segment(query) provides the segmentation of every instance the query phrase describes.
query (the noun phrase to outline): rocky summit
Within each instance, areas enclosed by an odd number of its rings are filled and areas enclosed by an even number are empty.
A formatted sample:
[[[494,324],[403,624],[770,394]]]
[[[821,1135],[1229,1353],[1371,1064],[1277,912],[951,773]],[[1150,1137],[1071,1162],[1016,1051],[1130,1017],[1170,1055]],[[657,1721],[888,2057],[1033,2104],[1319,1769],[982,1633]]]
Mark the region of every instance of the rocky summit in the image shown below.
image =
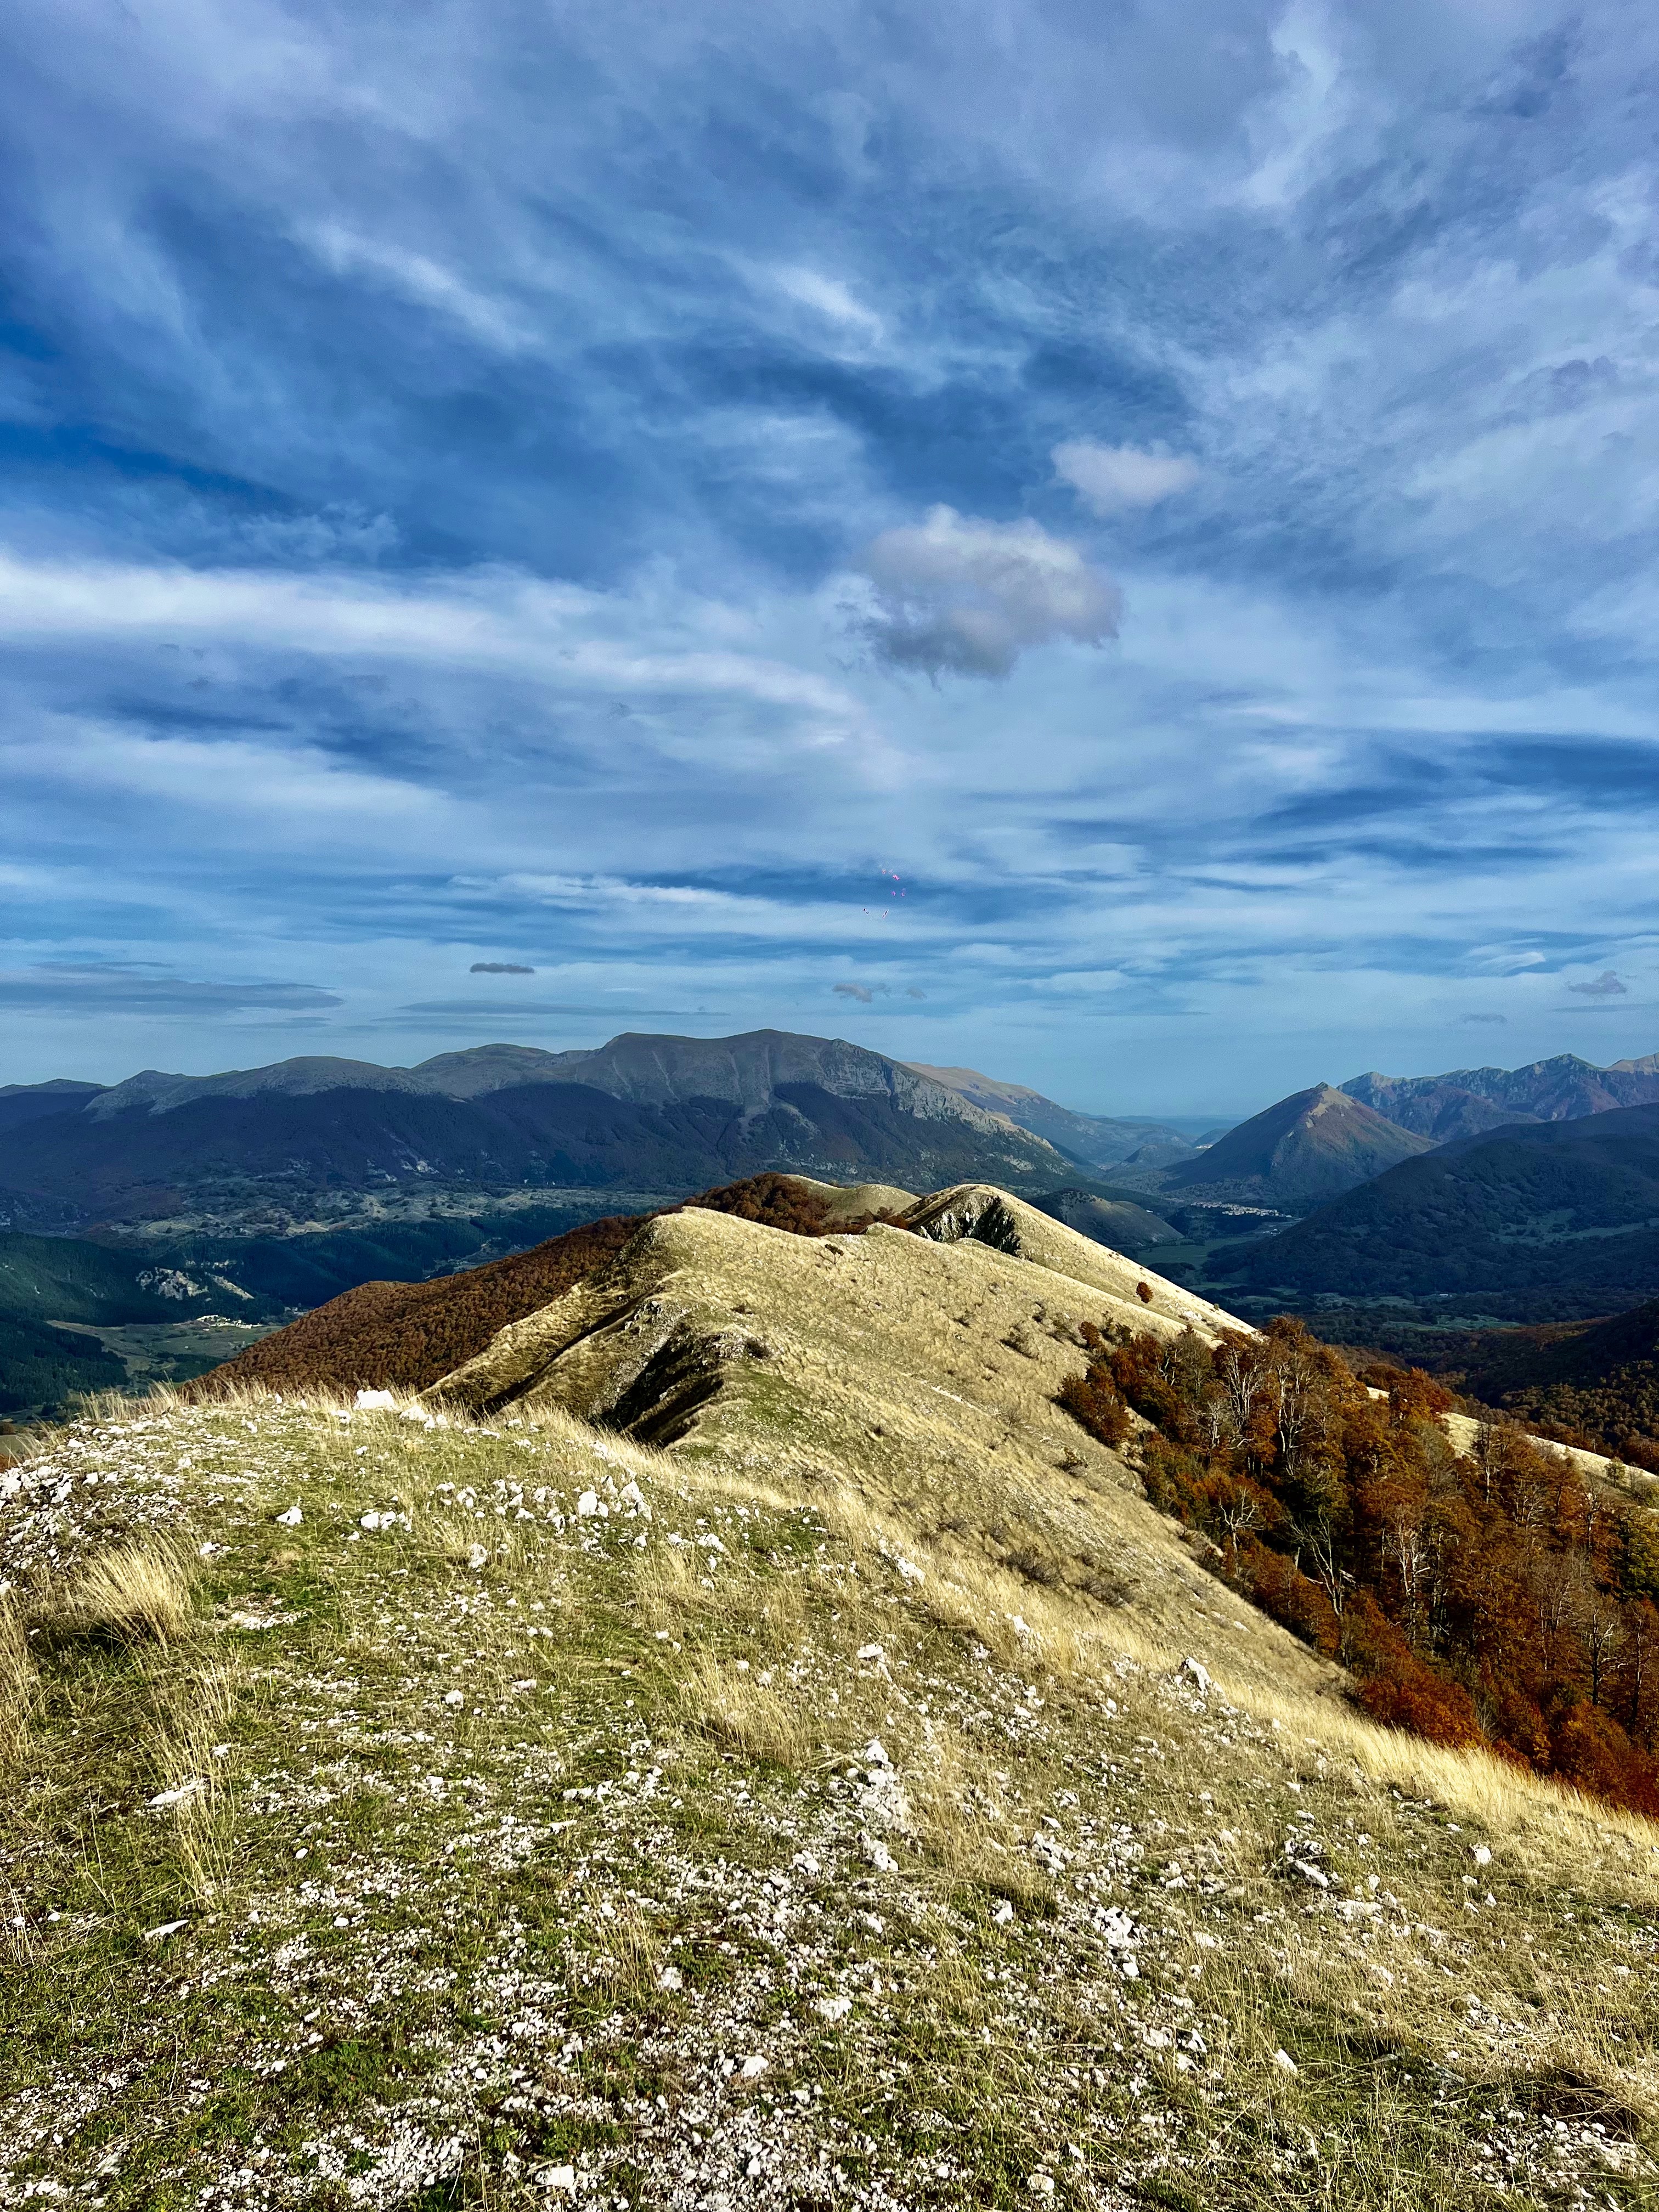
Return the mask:
[[[912,1203],[908,1221],[800,1229],[696,1208],[653,1219],[422,1391],[236,1389],[117,1404],[24,1443],[0,1478],[0,1854],[8,1893],[0,2204],[267,2207],[890,2208],[1640,2205],[1654,2185],[1659,1830],[1492,1758],[1375,1726],[1350,1701],[1343,1671],[1212,1574],[1213,1551],[1147,1499],[1144,1416],[1112,1447],[1062,1405],[1108,1341],[1187,1363],[1260,1342],[1227,1315],[997,1189],[969,1183]]]

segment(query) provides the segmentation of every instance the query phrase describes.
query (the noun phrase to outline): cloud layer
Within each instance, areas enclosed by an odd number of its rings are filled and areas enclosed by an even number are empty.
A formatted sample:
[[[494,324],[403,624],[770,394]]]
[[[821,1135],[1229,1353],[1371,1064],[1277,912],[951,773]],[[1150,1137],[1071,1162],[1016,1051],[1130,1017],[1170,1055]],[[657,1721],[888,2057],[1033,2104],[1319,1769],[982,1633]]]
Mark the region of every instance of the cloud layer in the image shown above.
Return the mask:
[[[721,0],[678,15],[624,0],[528,16],[190,0],[15,0],[0,24],[0,215],[9,246],[0,497],[0,965],[8,1079],[243,1064],[298,1047],[413,1059],[492,1029],[560,1046],[635,1027],[836,1026],[904,1056],[1030,1079],[1084,1107],[1227,1113],[1324,1077],[1458,1065],[1479,1023],[1517,1060],[1573,1046],[1592,1012],[1598,1054],[1655,1048],[1655,501],[1659,499],[1659,180],[1650,127],[1659,22],[1627,0],[1446,9],[1413,0],[1199,0],[1185,11],[962,9],[897,15],[860,0]],[[529,991],[447,982],[527,967]]]

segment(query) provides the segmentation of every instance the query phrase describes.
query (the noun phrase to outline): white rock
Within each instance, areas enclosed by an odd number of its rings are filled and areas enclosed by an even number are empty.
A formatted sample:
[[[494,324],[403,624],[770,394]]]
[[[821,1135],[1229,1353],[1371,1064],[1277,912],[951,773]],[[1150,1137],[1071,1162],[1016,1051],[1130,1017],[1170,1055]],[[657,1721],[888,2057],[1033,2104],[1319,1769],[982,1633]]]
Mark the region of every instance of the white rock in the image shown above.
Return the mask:
[[[1300,2072],[1296,2063],[1284,2049],[1275,2049],[1272,2062],[1279,2071],[1289,2077],[1296,2077]]]
[[[1211,1687],[1211,1679],[1205,1667],[1194,1656],[1188,1656],[1182,1658],[1179,1671],[1190,1678],[1201,1696],[1207,1696]]]
[[[815,2008],[822,2018],[833,2024],[843,2021],[850,2014],[852,2008],[852,1999],[845,1995],[837,1995],[818,2000]]]
[[[1473,1857],[1475,1863],[1483,1868],[1491,1864],[1492,1855],[1489,1847],[1483,1844],[1474,1847]]]
[[[669,1966],[664,1967],[658,1977],[657,1984],[659,1989],[666,1991],[678,1991],[684,1987],[683,1977],[678,1968]]]
[[[357,1410],[393,1410],[396,1407],[396,1401],[391,1390],[361,1389],[356,1395],[355,1406]]]
[[[1013,1906],[1007,1899],[1000,1899],[992,1913],[993,1923],[1001,1926],[1008,1926],[1014,1923],[1016,1917]]]
[[[546,2169],[541,2176],[542,2185],[548,2190],[560,2191],[574,2197],[577,2194],[578,2184],[574,2166],[565,2165]]]
[[[143,1940],[148,1942],[156,1942],[165,1940],[189,1926],[188,1920],[179,1919],[163,1923],[144,1932]]]
[[[1029,2178],[1028,2187],[1035,2194],[1046,2197],[1053,2197],[1055,2189],[1054,2180],[1047,2173],[1040,2171],[1033,2172]]]
[[[860,1845],[866,1863],[877,1872],[887,1872],[895,1870],[895,1863],[885,1844],[866,1830],[860,1832]]]
[[[456,1689],[453,1689],[445,1694],[444,1702],[447,1707],[460,1707],[465,1702],[464,1692]]]
[[[580,1517],[592,1517],[599,1513],[599,1501],[596,1492],[591,1489],[582,1492],[578,1498],[576,1510]]]
[[[884,1648],[878,1644],[871,1644],[859,1649],[855,1656],[860,1662],[879,1662],[884,1656]]]
[[[204,1778],[194,1777],[176,1787],[159,1793],[148,1802],[152,1809],[167,1808],[186,1802],[202,1794],[207,1787]]]
[[[744,2058],[738,2070],[740,2078],[748,2081],[758,2079],[768,2069],[769,2062],[764,2056],[755,2054]]]
[[[275,1517],[280,1525],[296,1526],[301,1524],[303,1517],[301,1505],[297,1502],[288,1510]]]
[[[890,1768],[892,1763],[879,1739],[872,1738],[866,1746],[863,1754],[864,1761],[870,1766],[878,1768]]]
[[[483,1568],[487,1563],[489,1555],[485,1547],[477,1543],[470,1547],[467,1563],[470,1568],[476,1570]]]

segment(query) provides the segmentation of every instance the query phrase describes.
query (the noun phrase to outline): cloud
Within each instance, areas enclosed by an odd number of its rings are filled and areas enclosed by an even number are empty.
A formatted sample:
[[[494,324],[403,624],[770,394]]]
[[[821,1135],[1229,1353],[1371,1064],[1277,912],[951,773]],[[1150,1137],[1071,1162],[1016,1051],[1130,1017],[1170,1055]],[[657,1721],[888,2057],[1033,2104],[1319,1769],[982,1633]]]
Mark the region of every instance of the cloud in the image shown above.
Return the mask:
[[[1588,999],[1608,999],[1627,994],[1627,988],[1613,970],[1608,969],[1594,981],[1566,985],[1569,991]]]
[[[833,987],[834,995],[859,1002],[866,1006],[872,1003],[873,993],[870,988],[849,982],[838,982]]]
[[[1461,1016],[1460,1020],[1464,1025],[1507,1025],[1507,1018],[1502,1014],[1495,1013],[1469,1012]]]
[[[878,342],[884,333],[880,318],[859,304],[844,283],[805,267],[775,269],[772,273],[777,286],[787,296],[838,325],[852,330],[867,342]]]
[[[310,985],[290,983],[198,981],[141,971],[120,963],[47,963],[21,971],[0,971],[0,1006],[16,1012],[70,1012],[104,1014],[215,1016],[245,1012],[307,1011],[340,1006],[343,1002],[337,995]]]
[[[1115,584],[1087,565],[1077,546],[1052,536],[1030,519],[1004,525],[963,515],[946,505],[933,507],[923,524],[885,531],[866,548],[858,565],[875,586],[876,611],[862,625],[878,658],[893,666],[997,679],[1009,676],[1024,650],[1060,638],[1097,647],[1117,635],[1122,598]]]
[[[1095,513],[1101,515],[1152,507],[1197,484],[1202,472],[1192,459],[1126,446],[1113,447],[1079,439],[1054,446],[1051,456],[1057,477],[1072,486]]]
[[[907,989],[906,995],[909,999],[916,1000],[925,1000],[927,994],[915,987],[911,987]]]
[[[500,962],[477,962],[471,964],[469,972],[472,974],[530,975],[537,973],[533,967],[517,963]]]

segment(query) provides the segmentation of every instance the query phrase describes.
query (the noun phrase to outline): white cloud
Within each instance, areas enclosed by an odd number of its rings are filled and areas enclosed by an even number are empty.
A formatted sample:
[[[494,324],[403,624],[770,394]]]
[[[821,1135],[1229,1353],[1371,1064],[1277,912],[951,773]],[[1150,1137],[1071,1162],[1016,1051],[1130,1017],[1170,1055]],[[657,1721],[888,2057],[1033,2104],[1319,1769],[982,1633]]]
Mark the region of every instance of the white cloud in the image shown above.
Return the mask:
[[[859,303],[844,283],[811,269],[799,266],[775,269],[771,273],[775,283],[787,296],[872,343],[881,340],[884,330],[880,318]]]
[[[1190,458],[1127,446],[1112,447],[1081,439],[1056,445],[1050,454],[1057,477],[1072,486],[1095,513],[1102,514],[1154,506],[1168,497],[1191,489],[1200,478],[1199,465]]]
[[[428,257],[389,243],[352,234],[336,222],[315,226],[305,240],[336,275],[365,274],[416,304],[442,314],[483,342],[500,350],[512,354],[533,343],[533,336],[501,307]]]
[[[1000,524],[961,515],[946,505],[932,508],[924,524],[888,530],[866,547],[860,565],[875,586],[877,606],[864,625],[878,656],[893,665],[990,678],[1006,677],[1024,649],[1060,638],[1097,646],[1116,635],[1122,598],[1115,583],[1087,565],[1077,547],[1045,532],[1033,520]]]

